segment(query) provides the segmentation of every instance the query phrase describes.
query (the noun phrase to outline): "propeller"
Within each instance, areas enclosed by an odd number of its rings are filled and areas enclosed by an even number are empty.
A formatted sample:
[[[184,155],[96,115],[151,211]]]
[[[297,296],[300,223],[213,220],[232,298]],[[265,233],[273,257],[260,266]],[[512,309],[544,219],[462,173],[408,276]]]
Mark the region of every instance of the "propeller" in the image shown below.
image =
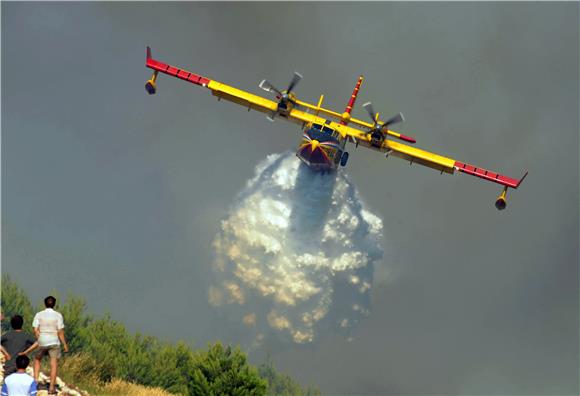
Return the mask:
[[[258,87],[268,92],[272,92],[272,91],[276,93],[280,103],[294,102],[295,98],[292,91],[298,83],[302,78],[302,75],[296,72],[294,72],[292,79],[289,84],[285,91],[281,91],[277,88],[271,83],[267,80],[262,80]]]
[[[259,85],[260,88],[268,92],[272,92],[273,91],[277,93],[278,95],[282,95],[282,92],[279,90],[268,81],[264,79],[261,82]]]
[[[371,102],[366,102],[363,106],[373,121],[373,128],[366,133],[371,134],[377,139],[384,140],[386,134],[389,126],[398,123],[405,121],[402,113],[399,113],[380,124],[378,122],[378,114],[375,112]]]
[[[298,83],[302,78],[302,75],[296,72],[294,72],[292,79],[286,91],[287,92],[291,92],[293,89]]]

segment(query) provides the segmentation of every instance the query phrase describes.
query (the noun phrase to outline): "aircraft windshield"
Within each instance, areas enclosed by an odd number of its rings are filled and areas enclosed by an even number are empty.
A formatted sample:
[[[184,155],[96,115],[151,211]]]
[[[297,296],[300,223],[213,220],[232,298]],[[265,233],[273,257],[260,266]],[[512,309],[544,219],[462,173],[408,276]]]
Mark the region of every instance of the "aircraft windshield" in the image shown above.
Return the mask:
[[[312,128],[310,129],[309,133],[313,139],[321,141],[329,140],[333,135],[334,130],[333,129],[326,126],[323,126],[319,124],[313,124]]]

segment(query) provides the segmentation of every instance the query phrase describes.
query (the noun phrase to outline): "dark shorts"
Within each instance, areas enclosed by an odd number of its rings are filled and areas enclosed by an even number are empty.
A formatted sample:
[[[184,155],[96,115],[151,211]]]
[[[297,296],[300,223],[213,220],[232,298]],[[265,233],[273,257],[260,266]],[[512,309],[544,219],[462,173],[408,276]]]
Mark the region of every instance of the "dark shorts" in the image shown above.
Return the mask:
[[[43,358],[47,354],[51,357],[49,358],[54,358],[59,359],[61,356],[61,350],[60,345],[52,345],[50,346],[40,347],[38,352],[37,355],[39,358]]]

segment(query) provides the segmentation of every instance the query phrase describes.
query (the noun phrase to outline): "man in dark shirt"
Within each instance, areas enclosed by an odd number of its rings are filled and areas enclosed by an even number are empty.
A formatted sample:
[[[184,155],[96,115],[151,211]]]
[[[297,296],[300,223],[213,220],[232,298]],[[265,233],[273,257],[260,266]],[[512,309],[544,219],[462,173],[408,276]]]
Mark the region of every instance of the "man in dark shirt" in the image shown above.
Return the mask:
[[[4,366],[4,375],[5,377],[17,371],[15,360],[19,353],[24,351],[36,342],[35,338],[22,330],[23,322],[24,322],[22,316],[18,315],[14,315],[11,319],[11,325],[13,330],[9,331],[1,337],[1,344],[8,352],[11,356],[11,359],[7,361]]]

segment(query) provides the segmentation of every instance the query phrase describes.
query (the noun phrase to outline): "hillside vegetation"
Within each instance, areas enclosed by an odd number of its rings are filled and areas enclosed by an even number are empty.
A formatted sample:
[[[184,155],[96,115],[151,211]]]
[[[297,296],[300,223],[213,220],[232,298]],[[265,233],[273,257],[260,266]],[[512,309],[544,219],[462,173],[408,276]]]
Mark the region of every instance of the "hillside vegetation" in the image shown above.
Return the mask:
[[[129,333],[121,322],[116,321],[109,315],[97,318],[87,314],[85,300],[77,296],[68,296],[63,303],[57,295],[58,304],[57,308],[65,317],[65,332],[70,352],[62,360],[59,374],[65,382],[70,383],[93,394],[122,395],[158,394],[197,395],[320,395],[317,390],[303,388],[288,376],[277,372],[270,362],[256,367],[249,364],[245,353],[238,347],[225,346],[218,342],[208,345],[207,349],[195,350],[184,342],[165,343],[151,336]],[[1,286],[1,304],[5,319],[2,323],[2,332],[9,330],[9,317],[15,314],[23,315],[25,322],[25,330],[31,332],[33,313],[45,308],[40,306],[35,308],[26,294],[14,281],[4,274]],[[132,384],[144,386],[149,388],[139,388]]]

